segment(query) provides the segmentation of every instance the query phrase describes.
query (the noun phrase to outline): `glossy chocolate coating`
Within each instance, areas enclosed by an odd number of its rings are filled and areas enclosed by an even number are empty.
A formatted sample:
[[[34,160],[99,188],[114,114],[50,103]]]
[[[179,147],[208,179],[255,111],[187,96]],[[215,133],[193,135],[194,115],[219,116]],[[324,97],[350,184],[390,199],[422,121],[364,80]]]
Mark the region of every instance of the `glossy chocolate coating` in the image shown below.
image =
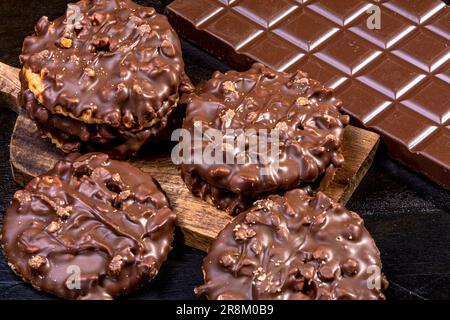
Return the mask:
[[[283,196],[273,195],[264,200],[258,200],[251,209],[241,214],[223,230],[211,246],[203,264],[205,284],[195,289],[197,294],[204,294],[210,299],[298,299],[302,300],[317,299],[386,299],[382,292],[387,286],[387,282],[381,271],[382,266],[379,252],[372,238],[364,226],[364,222],[356,213],[348,211],[341,205],[334,202],[322,193],[312,194],[303,189],[294,189]],[[375,274],[374,270],[380,273],[374,278],[369,278]]]
[[[82,18],[79,26],[68,27],[68,22],[74,12],[72,7],[68,8],[66,15],[51,22],[45,17],[41,18],[35,27],[35,34],[25,39],[21,57],[24,73],[29,70],[38,75],[43,84],[43,91],[40,96],[33,92],[38,100],[52,113],[61,113],[91,123],[105,124],[125,130],[140,130],[155,124],[165,117],[177,103],[181,93],[191,90],[191,86],[184,72],[184,65],[179,39],[165,17],[155,12],[154,8],[140,6],[129,0],[84,0],[74,4],[79,8]],[[24,83],[25,91],[30,83]]]
[[[45,137],[50,138],[55,145],[65,152],[82,152],[97,151],[106,153],[115,158],[123,158],[136,155],[146,143],[156,143],[169,140],[173,130],[181,126],[185,110],[185,105],[179,105],[165,117],[161,118],[159,122],[151,127],[136,131],[128,130],[124,130],[105,124],[90,124],[59,114],[53,114],[36,100],[33,94],[29,89],[22,93],[22,101],[23,105],[31,119],[33,119]]]
[[[110,159],[106,154],[92,153],[81,156],[72,153],[64,160],[59,162],[47,173],[35,178],[22,190],[17,191],[3,222],[2,240],[4,252],[13,271],[35,287],[66,299],[109,299],[136,289],[150,280],[156,275],[162,263],[166,259],[173,240],[176,216],[170,208],[168,200],[158,184],[153,178],[127,163]],[[75,287],[76,282],[77,268],[79,272],[79,288]]]
[[[344,160],[341,151],[344,128],[349,116],[344,116],[339,113],[341,102],[333,96],[333,92],[301,72],[291,73],[276,72],[260,64],[256,64],[246,72],[230,71],[224,74],[217,72],[211,78],[189,101],[183,127],[189,131],[193,140],[194,134],[194,122],[202,122],[204,132],[210,128],[219,130],[225,135],[228,129],[256,130],[265,129],[269,132],[279,130],[279,151],[275,156],[280,160],[278,169],[274,167],[275,160],[272,154],[269,163],[251,163],[239,164],[236,159],[245,151],[240,149],[238,145],[234,144],[232,153],[235,157],[234,163],[228,164],[189,163],[181,165],[182,174],[186,182],[193,192],[209,199],[220,208],[235,214],[249,207],[241,201],[251,202],[261,194],[297,187],[300,183],[313,181],[331,166],[339,167]],[[225,199],[219,195],[221,189],[229,191]],[[208,147],[209,141],[202,144],[203,151]],[[195,143],[192,139],[191,146],[195,147]],[[270,141],[267,150],[271,148]]]
[[[313,78],[336,90],[337,97],[344,101],[343,111],[352,117],[352,123],[380,133],[391,156],[447,188],[450,188],[450,76],[450,7],[440,0],[382,0],[376,1],[354,0],[232,0],[228,1],[206,0],[175,0],[167,8],[168,19],[178,33],[240,70],[248,67],[256,60],[277,70],[288,71],[303,70]],[[380,28],[373,28],[370,22],[375,22],[373,4],[378,6],[380,13]]]

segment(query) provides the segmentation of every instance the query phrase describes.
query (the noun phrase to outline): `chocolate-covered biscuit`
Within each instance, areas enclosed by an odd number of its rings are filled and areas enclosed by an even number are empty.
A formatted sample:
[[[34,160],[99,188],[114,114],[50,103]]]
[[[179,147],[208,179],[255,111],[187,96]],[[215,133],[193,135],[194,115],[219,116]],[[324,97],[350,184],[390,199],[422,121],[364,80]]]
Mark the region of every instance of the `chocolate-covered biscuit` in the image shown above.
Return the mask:
[[[264,200],[258,200],[250,210],[241,214],[223,230],[211,246],[203,264],[205,284],[195,289],[197,294],[204,294],[210,299],[386,299],[382,291],[387,287],[386,277],[381,273],[382,266],[379,252],[372,238],[364,226],[364,222],[356,213],[348,211],[341,205],[332,201],[322,193],[313,194],[304,189],[296,189],[288,192],[283,196],[273,195]]]
[[[255,64],[246,72],[230,71],[224,74],[217,72],[189,101],[183,127],[191,133],[191,145],[194,153],[196,124],[200,123],[201,130],[215,129],[227,136],[228,129],[259,132],[262,128],[268,133],[276,130],[279,134],[278,143],[279,152],[275,154],[268,153],[266,162],[237,162],[221,164],[203,162],[199,163],[191,162],[182,164],[181,169],[184,180],[193,192],[219,207],[232,213],[237,213],[248,207],[254,199],[263,194],[290,189],[304,182],[312,182],[331,167],[339,167],[343,161],[341,150],[344,128],[349,118],[340,114],[341,101],[334,98],[332,90],[326,88],[300,71],[292,74],[274,71],[260,64]],[[247,145],[231,144],[226,143],[236,159],[246,151]],[[267,150],[271,150],[272,142],[268,140]],[[205,150],[208,146],[208,142],[204,142],[201,147]],[[229,148],[224,148],[224,153],[231,152]],[[236,133],[233,140],[239,140]],[[277,167],[273,164],[278,160]]]
[[[127,163],[110,159],[106,154],[92,153],[81,156],[74,154],[59,162],[47,173],[35,178],[22,190],[17,191],[3,221],[2,239],[4,252],[13,271],[36,288],[67,299],[108,299],[130,292],[153,278],[157,273],[162,263],[167,257],[173,239],[176,217],[158,183],[148,175]]]
[[[175,109],[182,94],[191,92],[193,88],[184,70],[184,65],[179,39],[165,17],[155,12],[154,8],[140,6],[129,0],[83,0],[75,4],[68,5],[67,14],[51,22],[45,17],[41,18],[35,28],[35,34],[25,39],[20,59],[23,65],[21,75],[23,104],[30,103],[31,96],[51,114],[57,114],[79,121],[78,127],[84,124],[108,126],[120,133],[125,132],[138,132],[156,126],[165,120]],[[94,125],[92,131],[96,134]]]
[[[124,130],[120,127],[114,127],[104,124],[88,124],[78,120],[59,114],[53,114],[36,100],[30,91],[22,93],[23,105],[29,115],[35,122],[45,137],[49,138],[57,147],[66,152],[88,152],[93,151],[104,152],[115,158],[123,158],[127,156],[134,155],[147,143],[156,143],[169,140],[173,130],[180,127],[184,116],[185,106],[181,105],[176,108],[163,118],[156,124],[148,128],[140,130]]]

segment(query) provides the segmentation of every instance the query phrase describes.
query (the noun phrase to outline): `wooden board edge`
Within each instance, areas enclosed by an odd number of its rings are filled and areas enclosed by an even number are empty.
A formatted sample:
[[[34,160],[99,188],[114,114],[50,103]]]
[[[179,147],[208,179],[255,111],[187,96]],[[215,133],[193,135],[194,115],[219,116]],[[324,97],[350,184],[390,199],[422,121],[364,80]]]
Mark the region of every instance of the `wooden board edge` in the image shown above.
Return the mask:
[[[358,166],[350,166],[343,174],[342,181],[335,181],[334,185],[329,188],[336,188],[334,198],[345,204],[350,197],[356,187],[360,182],[372,163],[379,140],[378,135],[356,127],[349,127],[348,138],[357,137],[363,146],[360,157],[355,157],[352,161]],[[218,232],[224,228],[232,219],[221,216],[219,220],[207,225],[211,225],[211,228],[205,228],[202,226],[198,226],[189,219],[187,212],[189,209],[177,198],[172,196],[171,203],[179,218],[178,225],[182,231],[184,243],[189,246],[205,251],[207,250],[210,244],[215,238]],[[36,175],[41,172],[32,172],[32,168],[24,168],[21,164],[25,159],[16,159],[16,155],[20,158],[21,151],[14,148],[20,148],[21,138],[16,138],[16,140],[10,144],[11,167],[13,172],[14,179],[20,184],[24,185]],[[22,127],[18,129],[18,120],[14,129],[13,137],[17,130],[23,130],[20,134],[28,136],[35,135],[35,128],[28,117],[22,113],[19,117],[25,117],[28,119],[22,119]],[[204,207],[200,206],[198,214],[213,214],[213,207]],[[351,148],[358,148],[358,143],[350,145]],[[46,158],[46,152],[43,148],[43,153],[42,157]],[[46,164],[51,167],[51,161]],[[344,184],[345,190],[341,190]],[[333,189],[327,190],[333,193]],[[352,179],[348,180],[350,176]]]
[[[23,186],[29,182],[33,177],[25,172],[24,170],[20,170],[19,166],[16,166],[13,161],[10,161],[11,170],[14,181],[18,184],[22,186]]]
[[[350,180],[341,197],[339,202],[345,206],[352,196],[354,192],[359,185],[370,168],[375,158],[375,157],[380,141],[379,137],[374,144],[371,150],[365,160],[361,165],[357,171],[355,175],[354,179]]]
[[[10,109],[15,112],[19,114],[19,106],[18,97],[20,90],[20,84],[18,74],[19,76],[20,69],[16,68],[10,66],[0,62],[0,102],[0,106]]]

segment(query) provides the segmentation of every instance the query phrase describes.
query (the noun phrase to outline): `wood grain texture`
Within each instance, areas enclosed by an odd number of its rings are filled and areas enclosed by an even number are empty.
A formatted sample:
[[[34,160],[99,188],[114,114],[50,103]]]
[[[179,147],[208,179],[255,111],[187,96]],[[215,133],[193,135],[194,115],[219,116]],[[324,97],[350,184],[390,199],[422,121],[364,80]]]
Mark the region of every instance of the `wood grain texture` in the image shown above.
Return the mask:
[[[170,153],[166,150],[153,150],[155,154],[127,160],[132,164],[156,178],[166,192],[178,217],[178,224],[183,234],[185,243],[195,248],[206,251],[211,241],[215,239],[218,233],[231,221],[231,217],[226,213],[217,209],[191,194],[182,180],[176,166],[171,162]],[[64,157],[64,153],[53,146],[49,141],[42,139],[39,131],[34,123],[25,113],[21,112],[16,122],[10,145],[10,159],[15,181],[23,185],[34,177],[43,173],[50,169],[56,162]],[[379,142],[379,135],[350,125],[345,129],[343,149],[345,160],[343,167],[339,168],[331,181],[322,191],[335,200],[345,204],[352,194],[366,173],[371,164]],[[16,69],[3,65],[5,71],[0,90],[8,96],[13,110],[18,110],[17,104],[18,82]]]
[[[168,152],[163,152],[158,155],[148,156],[127,160],[132,164],[156,178],[166,192],[178,217],[178,224],[183,233],[185,244],[206,251],[210,243],[231,219],[228,214],[215,208],[198,198],[193,196],[187,188],[181,178],[177,167],[172,163]],[[32,120],[22,113],[17,119],[10,146],[10,157],[15,180],[20,184],[24,185],[32,178],[49,170],[56,162],[64,157],[64,153],[56,148],[48,141],[40,138],[40,134]],[[343,154],[346,160],[343,167],[338,169],[333,179],[323,191],[333,199],[345,204],[371,165],[379,140],[378,135],[355,127],[350,126],[345,129]]]
[[[17,98],[20,91],[20,83],[18,77],[20,70],[16,68],[11,67],[0,62],[0,102],[6,102],[4,103],[0,103],[0,106],[7,106],[17,113],[19,112],[18,107],[19,103]]]

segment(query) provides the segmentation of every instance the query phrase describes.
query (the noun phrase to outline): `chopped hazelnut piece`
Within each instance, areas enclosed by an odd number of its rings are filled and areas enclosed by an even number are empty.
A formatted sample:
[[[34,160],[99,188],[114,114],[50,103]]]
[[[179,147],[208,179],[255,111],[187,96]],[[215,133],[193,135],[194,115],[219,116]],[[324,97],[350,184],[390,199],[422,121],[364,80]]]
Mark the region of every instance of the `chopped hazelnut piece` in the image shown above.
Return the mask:
[[[247,226],[247,225],[237,224],[233,230],[235,235],[235,239],[238,240],[246,240],[255,236],[256,234],[256,232],[252,229]]]
[[[310,104],[310,102],[308,98],[303,97],[299,97],[296,101],[298,104],[302,106],[306,106],[306,105]]]
[[[60,40],[60,45],[64,48],[71,48],[73,43],[71,39],[67,38],[66,39],[65,37]]]
[[[126,200],[127,199],[131,196],[131,192],[130,190],[126,190],[121,192],[118,194],[118,199],[122,201]]]
[[[116,182],[120,182],[121,180],[120,174],[118,173],[114,173],[112,176],[112,180]]]
[[[47,227],[46,230],[51,233],[57,232],[60,228],[61,230],[62,224],[60,222],[56,221],[52,221]]]
[[[223,82],[222,86],[225,91],[233,92],[234,93],[238,93],[238,91],[236,89],[235,84],[231,81],[226,81],[224,82]]]
[[[64,218],[68,218],[70,215],[70,213],[72,210],[73,209],[72,206],[62,207],[58,206],[57,208],[56,206],[56,213],[59,217]]]
[[[31,269],[36,270],[37,270],[43,266],[47,263],[47,259],[44,257],[39,255],[31,257],[28,261],[28,264]]]
[[[89,77],[95,77],[96,73],[95,70],[94,70],[91,68],[85,68],[85,72],[87,73]]]
[[[14,197],[14,198],[18,200],[20,204],[25,204],[30,202],[31,200],[31,195],[28,191],[24,190],[19,190],[15,192]]]
[[[120,273],[122,269],[123,263],[123,258],[121,255],[118,255],[114,256],[110,263],[108,267],[109,274],[112,276],[119,276]]]

